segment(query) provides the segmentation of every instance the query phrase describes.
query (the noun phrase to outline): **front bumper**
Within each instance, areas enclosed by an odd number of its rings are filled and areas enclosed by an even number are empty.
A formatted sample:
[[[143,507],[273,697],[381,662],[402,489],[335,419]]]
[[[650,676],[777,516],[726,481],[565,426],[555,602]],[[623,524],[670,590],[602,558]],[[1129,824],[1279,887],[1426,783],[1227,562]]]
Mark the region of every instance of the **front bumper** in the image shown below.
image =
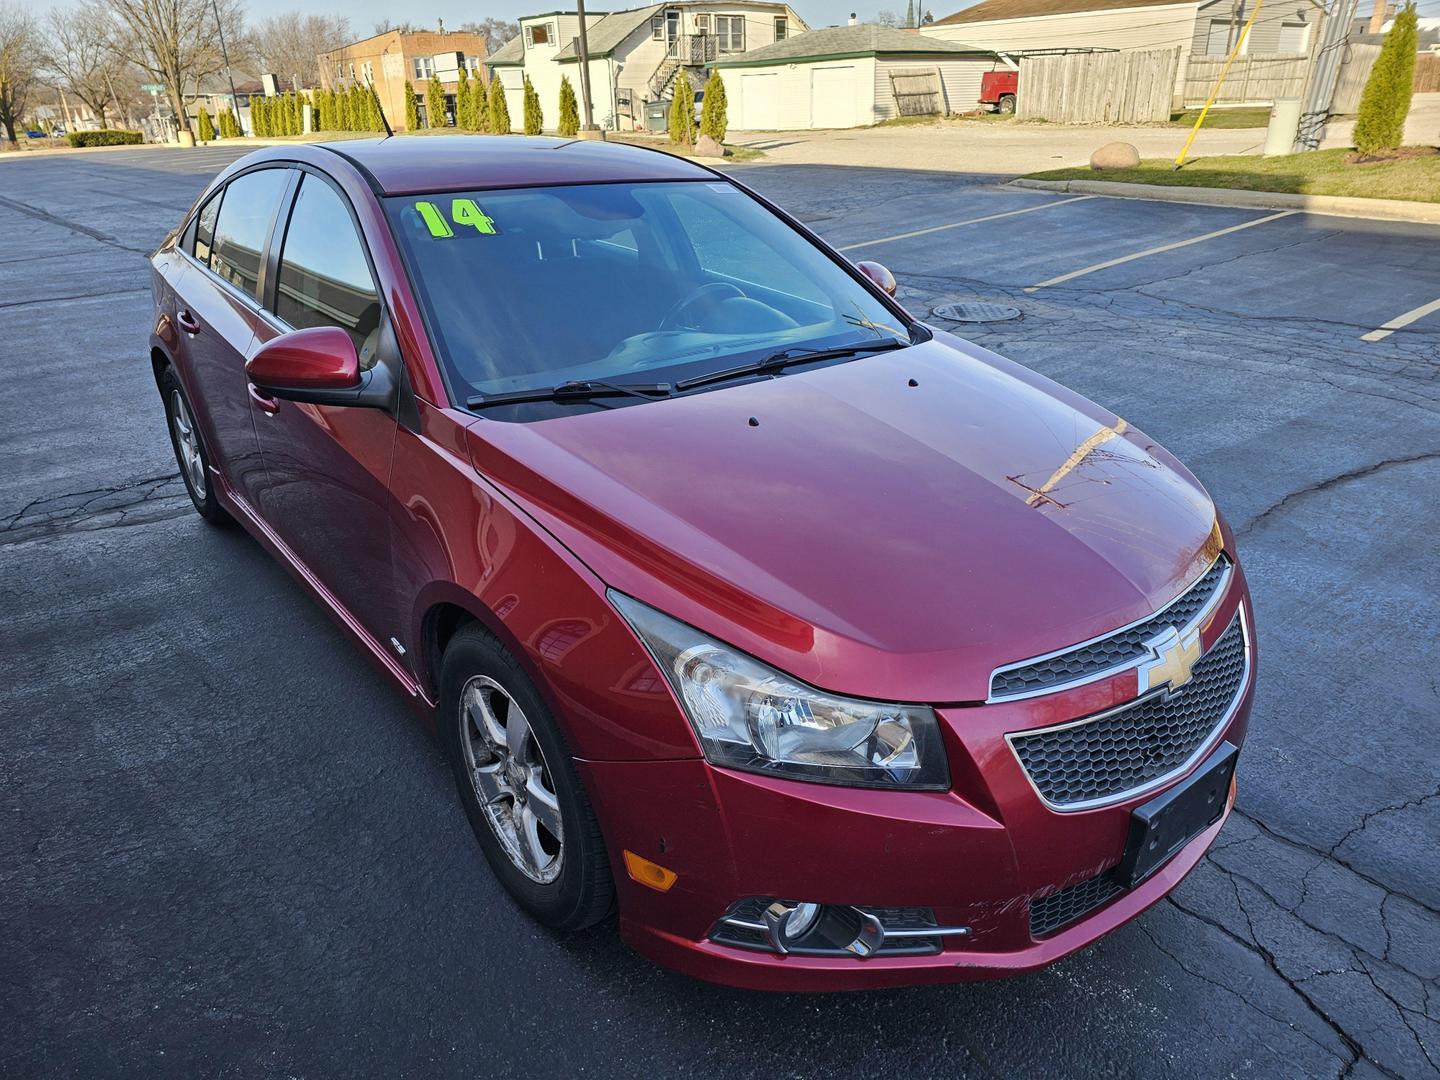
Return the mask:
[[[682,973],[733,986],[786,991],[838,990],[995,978],[1037,969],[1089,944],[1159,901],[1194,867],[1219,832],[1229,811],[1133,890],[1105,891],[1097,904],[1053,932],[1032,933],[1031,902],[1109,873],[1122,859],[1133,809],[1192,774],[1199,761],[1164,785],[1108,805],[1066,813],[1048,807],[1033,787],[1004,736],[1098,714],[1135,698],[1134,672],[1059,693],[1007,703],[940,709],[953,783],[947,792],[893,792],[809,784],[717,768],[702,760],[579,763],[605,827],[620,896],[622,933],[639,952]],[[942,927],[969,926],[970,934],[945,938],[939,951],[929,955],[787,956],[713,941],[715,925],[734,902],[748,896],[871,908],[926,908]],[[1244,743],[1256,669],[1246,590],[1240,580],[1204,632],[1207,651],[1243,604],[1252,652],[1238,704],[1208,745]],[[623,849],[676,871],[676,883],[663,894],[623,876]]]

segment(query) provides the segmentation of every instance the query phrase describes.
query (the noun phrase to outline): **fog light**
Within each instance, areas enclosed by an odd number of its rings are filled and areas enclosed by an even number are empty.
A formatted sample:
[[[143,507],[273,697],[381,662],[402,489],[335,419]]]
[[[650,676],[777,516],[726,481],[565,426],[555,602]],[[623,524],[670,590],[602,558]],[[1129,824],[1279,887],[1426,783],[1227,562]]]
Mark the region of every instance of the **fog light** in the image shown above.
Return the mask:
[[[930,908],[875,908],[750,897],[733,903],[709,934],[711,940],[721,944],[773,953],[778,955],[845,956],[863,960],[880,953],[889,956],[931,955],[942,951],[944,938],[970,936],[970,926],[939,926]]]
[[[790,939],[794,940],[804,936],[815,924],[821,911],[821,906],[814,903],[799,903],[792,911],[787,926],[787,933]]]
[[[791,946],[800,940],[816,925],[822,909],[820,905],[813,903],[788,904],[782,901],[775,901],[765,909],[763,919],[767,941],[772,950],[783,955],[789,952]]]

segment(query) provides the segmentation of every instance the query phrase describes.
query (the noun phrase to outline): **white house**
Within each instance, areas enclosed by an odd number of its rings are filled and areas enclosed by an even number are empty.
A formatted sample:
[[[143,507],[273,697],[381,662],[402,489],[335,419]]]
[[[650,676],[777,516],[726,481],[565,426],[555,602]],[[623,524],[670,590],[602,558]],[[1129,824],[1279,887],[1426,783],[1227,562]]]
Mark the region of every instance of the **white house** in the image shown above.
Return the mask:
[[[712,0],[685,0],[681,2],[586,16],[593,118],[602,129],[627,130],[644,125],[646,103],[670,100],[676,78],[687,77],[699,89],[713,64],[806,32],[809,28],[788,3],[751,0],[729,3]],[[577,44],[579,18],[574,12],[552,12],[520,18],[520,34],[484,61],[505,88],[514,128],[522,129],[521,92],[527,75],[540,98],[546,128],[553,127],[558,116],[561,78],[567,76],[579,102],[581,93]]]
[[[977,108],[982,75],[996,67],[996,52],[873,24],[862,24],[822,29],[715,63],[725,82],[730,126],[750,130],[785,130],[866,126],[903,114],[965,113]]]
[[[1225,57],[1239,37],[1239,32],[1254,10],[1254,0],[1186,0],[985,0],[920,28],[922,34],[1004,52],[1032,52],[1051,49],[1181,50],[1176,83],[1184,84],[1189,57]],[[1317,43],[1324,10],[1317,0],[1266,0],[1243,46],[1243,56],[1303,56]]]

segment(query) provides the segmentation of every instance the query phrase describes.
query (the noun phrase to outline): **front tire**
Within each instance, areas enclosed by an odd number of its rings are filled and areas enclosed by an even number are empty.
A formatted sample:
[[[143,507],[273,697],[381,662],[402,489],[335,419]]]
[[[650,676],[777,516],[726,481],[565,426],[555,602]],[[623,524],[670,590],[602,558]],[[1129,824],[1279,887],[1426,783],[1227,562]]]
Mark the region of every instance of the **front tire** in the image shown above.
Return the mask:
[[[234,520],[217,499],[208,453],[188,399],[173,368],[167,367],[162,374],[159,382],[170,438],[180,473],[196,511],[210,524],[223,527],[232,525]]]
[[[446,649],[441,666],[441,731],[454,771],[461,802],[492,871],[520,906],[542,924],[560,931],[580,930],[604,919],[614,904],[613,881],[599,825],[558,727],[530,679],[499,642],[479,624],[469,624],[457,633]]]

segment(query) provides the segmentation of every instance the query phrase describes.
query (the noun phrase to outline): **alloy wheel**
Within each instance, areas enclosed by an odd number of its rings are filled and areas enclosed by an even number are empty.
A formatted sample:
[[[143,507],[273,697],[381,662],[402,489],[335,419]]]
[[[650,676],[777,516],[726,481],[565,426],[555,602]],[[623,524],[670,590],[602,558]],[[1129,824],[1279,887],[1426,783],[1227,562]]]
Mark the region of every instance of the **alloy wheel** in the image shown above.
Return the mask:
[[[543,885],[554,881],[561,871],[563,851],[563,829],[558,796],[541,748],[518,702],[497,682],[487,676],[475,676],[468,680],[461,693],[459,723],[466,770],[487,822],[514,866],[530,879]]]
[[[204,501],[207,494],[205,471],[198,434],[182,394],[177,390],[172,390],[170,397],[172,428],[186,478],[198,500]]]

